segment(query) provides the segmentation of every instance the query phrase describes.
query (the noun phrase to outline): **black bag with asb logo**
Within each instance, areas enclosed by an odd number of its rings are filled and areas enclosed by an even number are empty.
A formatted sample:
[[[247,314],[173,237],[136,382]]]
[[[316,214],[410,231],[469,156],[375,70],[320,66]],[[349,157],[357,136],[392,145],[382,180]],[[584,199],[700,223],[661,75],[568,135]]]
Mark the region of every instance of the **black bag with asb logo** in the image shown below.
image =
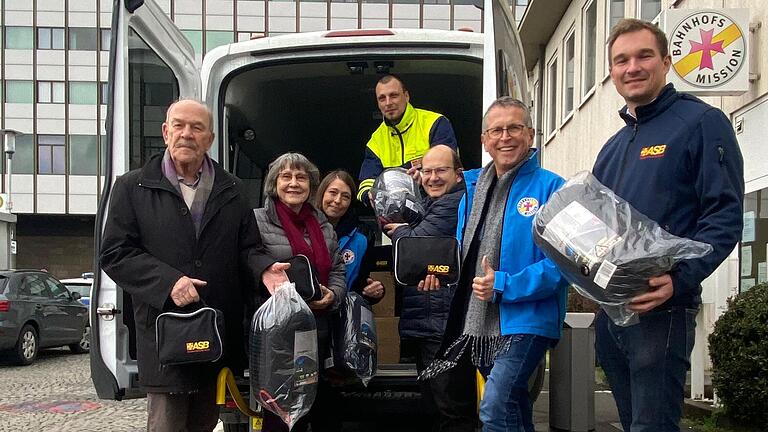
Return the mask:
[[[436,275],[442,286],[458,283],[460,268],[460,257],[459,244],[456,238],[452,236],[416,236],[412,237],[401,237],[395,243],[394,259],[395,279],[400,285],[415,286],[429,274]]]
[[[220,310],[208,307],[201,300],[199,309],[189,312],[184,309],[161,313],[156,320],[156,346],[159,363],[163,366],[179,365],[197,363],[215,362],[221,358],[223,350],[224,331],[225,327],[223,314]]]
[[[309,260],[305,255],[300,254],[290,258],[285,261],[291,265],[286,271],[289,281],[294,283],[296,290],[305,302],[310,302],[322,299],[322,292],[320,288],[320,284],[317,278],[315,270]]]

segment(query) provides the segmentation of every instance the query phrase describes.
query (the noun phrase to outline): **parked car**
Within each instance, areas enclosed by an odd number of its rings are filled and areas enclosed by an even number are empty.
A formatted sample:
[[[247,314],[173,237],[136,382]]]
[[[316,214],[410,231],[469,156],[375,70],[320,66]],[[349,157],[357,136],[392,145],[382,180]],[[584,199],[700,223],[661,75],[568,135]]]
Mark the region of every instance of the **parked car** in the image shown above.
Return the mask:
[[[36,270],[0,270],[0,351],[9,351],[15,361],[22,365],[29,365],[35,360],[41,348],[68,346],[71,351],[77,353],[88,353],[90,346],[90,328],[88,324],[88,308],[80,302],[81,295],[77,292],[71,292],[56,278],[44,271]]]
[[[80,278],[61,279],[62,282],[70,292],[74,293],[76,292],[80,294],[80,302],[87,306],[90,306],[90,294],[93,281],[93,272],[84,272]]]

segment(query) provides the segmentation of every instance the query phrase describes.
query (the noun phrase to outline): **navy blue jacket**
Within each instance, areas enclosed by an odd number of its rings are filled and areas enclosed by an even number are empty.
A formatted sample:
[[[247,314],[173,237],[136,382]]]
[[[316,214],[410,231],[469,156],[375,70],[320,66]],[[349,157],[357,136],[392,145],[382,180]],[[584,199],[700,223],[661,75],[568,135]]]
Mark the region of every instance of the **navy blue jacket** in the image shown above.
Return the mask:
[[[400,335],[404,338],[419,338],[440,341],[444,332],[452,298],[455,287],[443,287],[439,290],[432,292],[422,292],[411,286],[405,286],[402,292],[402,306],[399,324]],[[455,235],[458,216],[458,205],[466,190],[463,181],[442,196],[436,199],[427,196],[424,200],[425,213],[421,221],[410,226],[402,226],[396,229],[392,236],[393,245],[400,237],[427,236],[451,236]]]
[[[743,221],[743,198],[744,194],[743,161],[732,126],[723,112],[690,95],[678,92],[669,83],[653,103],[636,108],[637,119],[628,114],[626,106],[618,113],[627,124],[606,143],[596,159],[593,172],[597,179],[672,234],[708,243],[713,246],[713,252],[703,258],[682,261],[670,272],[674,287],[674,295],[665,305],[691,306],[700,303],[701,284],[731,252],[741,237]]]

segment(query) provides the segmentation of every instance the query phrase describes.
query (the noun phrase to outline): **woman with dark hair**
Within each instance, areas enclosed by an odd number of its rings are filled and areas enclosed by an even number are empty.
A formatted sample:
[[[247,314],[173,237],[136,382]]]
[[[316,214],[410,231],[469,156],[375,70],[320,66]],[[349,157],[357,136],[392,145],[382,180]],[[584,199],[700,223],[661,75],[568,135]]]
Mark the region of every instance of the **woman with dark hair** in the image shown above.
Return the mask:
[[[333,226],[337,235],[342,258],[346,268],[346,283],[349,290],[359,293],[371,304],[379,302],[385,293],[383,284],[369,276],[372,266],[369,260],[364,259],[366,252],[373,242],[373,238],[361,227],[356,213],[352,206],[352,201],[356,195],[356,187],[355,182],[351,175],[343,170],[336,170],[331,172],[321,181],[316,194],[315,206],[322,211]]]
[[[317,396],[309,414],[294,425],[292,431],[304,431],[310,423],[313,432],[336,431],[341,430],[336,409],[330,401],[337,400],[332,395],[333,391],[327,383],[325,368],[332,365],[330,325],[331,317],[346,294],[345,271],[333,226],[329,223],[324,214],[312,205],[309,198],[313,196],[319,182],[319,172],[316,166],[300,153],[287,153],[278,157],[270,166],[264,181],[266,199],[263,207],[254,211],[267,255],[278,263],[299,254],[307,256],[315,270],[321,286],[322,296],[320,300],[308,302],[317,322],[318,352],[321,370]],[[276,415],[265,411],[263,430],[267,432],[288,431],[287,427]],[[267,289],[262,283],[259,295],[263,299],[268,296]]]

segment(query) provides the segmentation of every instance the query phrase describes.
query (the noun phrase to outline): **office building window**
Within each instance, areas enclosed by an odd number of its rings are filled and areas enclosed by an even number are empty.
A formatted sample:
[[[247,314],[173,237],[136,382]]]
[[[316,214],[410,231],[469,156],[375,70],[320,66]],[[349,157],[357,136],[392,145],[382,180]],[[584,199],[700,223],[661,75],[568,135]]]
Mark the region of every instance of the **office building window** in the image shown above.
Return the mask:
[[[99,31],[100,50],[105,51],[109,51],[110,47],[111,35],[111,29],[107,29],[101,28]]]
[[[625,0],[608,0],[606,4],[606,26],[605,39],[606,43],[605,48],[605,73],[608,73],[610,66],[610,54],[608,51],[608,41],[610,36],[611,30],[619,21],[625,17]]]
[[[562,118],[564,119],[570,115],[574,108],[574,104],[575,94],[574,89],[575,83],[574,79],[575,67],[575,33],[573,29],[571,31],[564,41],[564,45],[563,96]]]
[[[99,103],[103,105],[107,105],[109,102],[109,87],[107,82],[100,82],[99,85]]]
[[[38,174],[65,174],[65,139],[63,135],[38,135]]]
[[[8,80],[5,83],[5,102],[10,103],[34,103],[34,81]]]
[[[205,34],[206,52],[207,52],[219,46],[228,44],[233,43],[234,33],[230,31],[206,31]]]
[[[583,44],[582,55],[583,61],[582,76],[583,90],[582,94],[586,94],[595,86],[596,56],[596,30],[597,0],[591,0],[584,10],[582,23],[583,33]]]
[[[198,30],[181,30],[182,33],[192,45],[195,53],[198,54],[202,53],[203,43],[202,31]]]
[[[638,0],[639,14],[639,18],[646,21],[654,21],[661,11],[661,0]]]
[[[69,135],[69,162],[70,166],[69,173],[73,175],[96,175],[98,171],[97,167],[98,141],[98,137],[94,135]]]
[[[79,50],[94,51],[98,49],[97,28],[90,28],[68,27],[68,49],[73,50]]]
[[[65,103],[65,82],[37,81],[37,87],[38,91],[37,96],[37,103]]]
[[[85,82],[69,81],[69,104],[79,104],[96,105],[98,102],[98,94],[97,83],[93,82]]]
[[[768,282],[768,247],[768,187],[744,195],[744,210],[743,217],[744,224],[739,252],[740,264],[740,283],[739,292],[745,292],[754,286]]]
[[[16,151],[14,154],[12,168],[14,174],[34,174],[34,158],[33,135],[26,135],[16,136]]]
[[[63,50],[65,47],[65,29],[63,28],[37,27],[37,49],[54,50]]]
[[[547,68],[547,104],[546,108],[547,112],[547,128],[546,126],[547,136],[551,135],[555,131],[557,115],[556,117],[557,93],[557,57],[555,56],[550,62]]]
[[[25,27],[7,26],[5,29],[5,49],[34,49],[34,33],[32,27]]]

